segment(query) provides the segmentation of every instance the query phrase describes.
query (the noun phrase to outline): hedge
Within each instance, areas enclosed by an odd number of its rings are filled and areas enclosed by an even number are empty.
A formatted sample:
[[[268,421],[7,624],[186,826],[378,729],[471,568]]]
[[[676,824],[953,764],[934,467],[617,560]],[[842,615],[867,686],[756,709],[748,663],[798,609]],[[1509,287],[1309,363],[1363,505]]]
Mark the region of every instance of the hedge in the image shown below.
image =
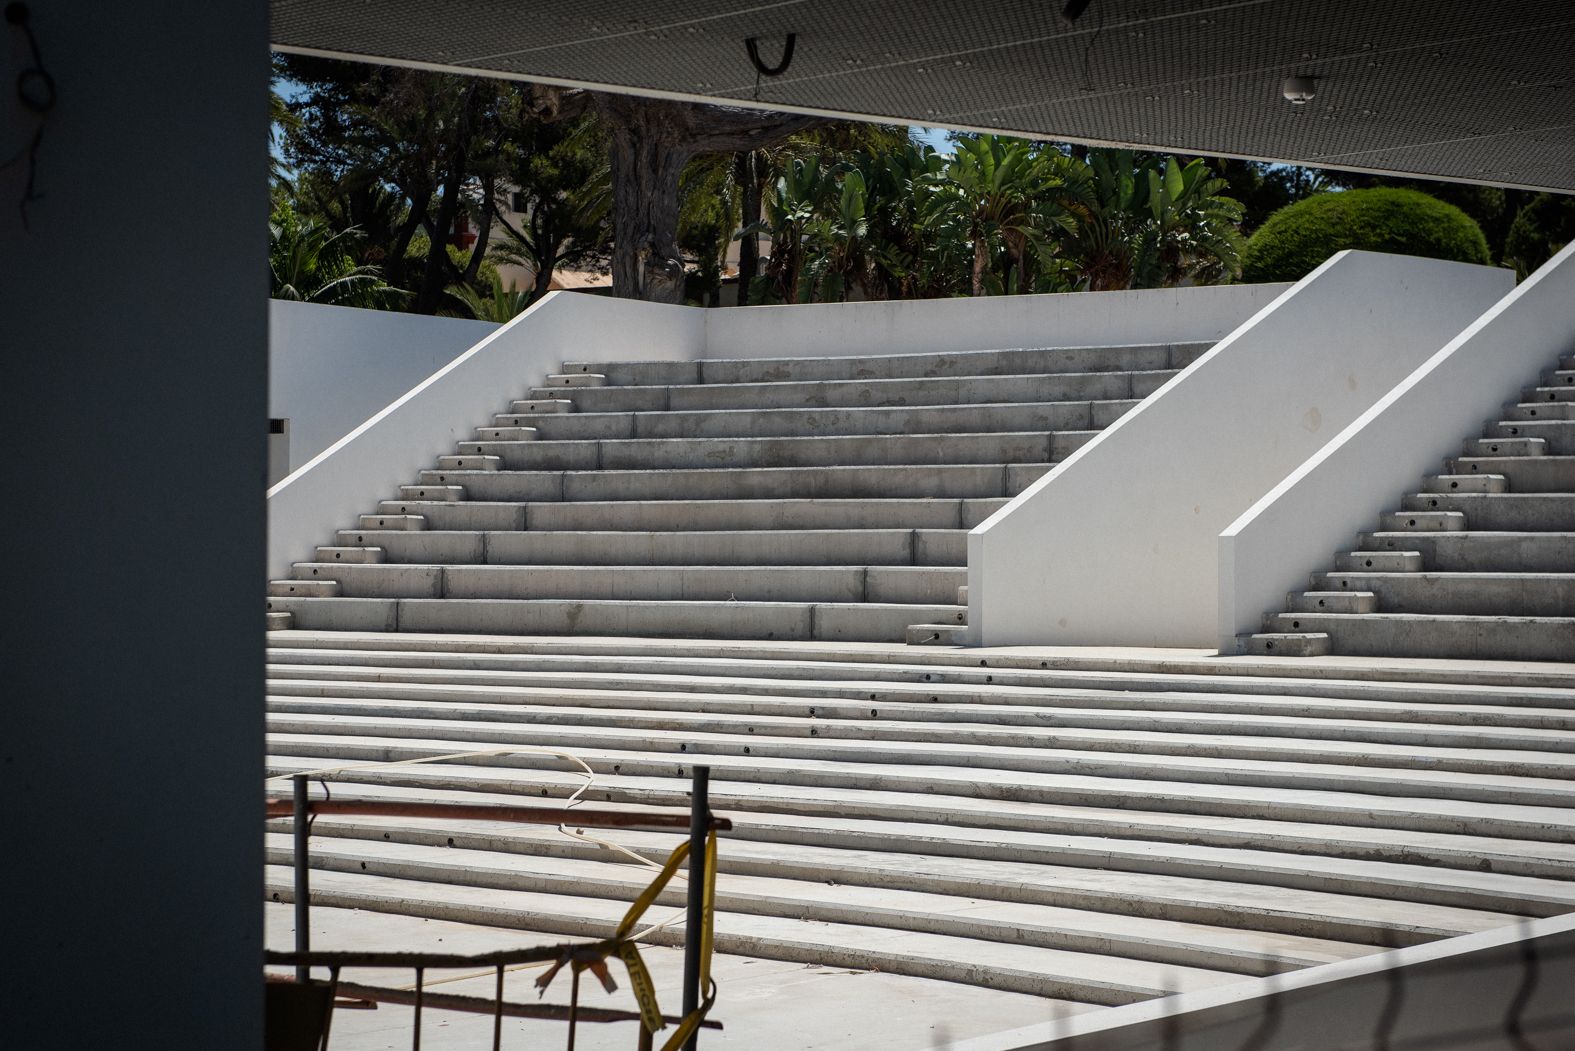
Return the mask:
[[[1244,253],[1242,279],[1249,282],[1293,281],[1300,279],[1340,250],[1358,249],[1489,265],[1491,261],[1490,249],[1478,224],[1458,208],[1414,189],[1374,188],[1320,193],[1285,207],[1274,213],[1249,240]]]

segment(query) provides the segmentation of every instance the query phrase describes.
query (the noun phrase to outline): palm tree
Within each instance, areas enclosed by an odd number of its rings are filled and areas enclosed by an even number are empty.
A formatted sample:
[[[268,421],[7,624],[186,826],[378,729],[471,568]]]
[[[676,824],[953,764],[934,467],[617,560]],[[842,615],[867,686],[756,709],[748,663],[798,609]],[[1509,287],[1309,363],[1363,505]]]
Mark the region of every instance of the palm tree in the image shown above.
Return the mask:
[[[489,286],[486,294],[478,293],[472,285],[461,282],[449,286],[447,292],[460,302],[468,316],[477,320],[504,323],[523,313],[537,297],[531,290],[520,291],[512,281],[505,289],[498,274],[494,270],[489,276]]]
[[[319,220],[301,217],[286,199],[277,201],[269,223],[270,298],[346,306],[378,308],[396,304],[408,294],[385,283],[378,267],[359,263],[356,252],[360,235],[357,227],[334,232]]]
[[[1034,150],[1028,142],[988,135],[958,137],[954,158],[946,165],[944,191],[931,199],[931,210],[955,211],[962,219],[972,248],[971,291],[975,297],[987,294],[993,258],[999,251],[1006,264],[1000,287],[1009,291],[1014,285],[1025,291],[1029,284],[1025,271],[1029,248],[1042,245],[1051,228],[1069,228],[1071,220],[1056,198],[1063,175],[1047,153]]]

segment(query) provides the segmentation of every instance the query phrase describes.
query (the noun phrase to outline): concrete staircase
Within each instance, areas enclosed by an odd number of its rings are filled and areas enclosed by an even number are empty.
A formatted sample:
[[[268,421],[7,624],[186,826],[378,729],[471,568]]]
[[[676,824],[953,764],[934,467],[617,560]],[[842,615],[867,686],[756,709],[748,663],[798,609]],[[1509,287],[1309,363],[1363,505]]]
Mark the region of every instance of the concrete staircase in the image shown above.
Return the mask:
[[[1332,571],[1312,574],[1310,591],[1289,594],[1286,612],[1265,615],[1265,631],[1246,640],[1248,653],[1287,656],[1338,654],[1524,660],[1575,660],[1575,355],[1566,355],[1514,404],[1506,406],[1503,419],[1487,423],[1483,438],[1465,441],[1461,456],[1446,461],[1445,473],[1424,478],[1420,491],[1404,496],[1399,510],[1380,514],[1377,531],[1358,535],[1355,550],[1337,554]]]
[[[1290,665],[1239,660],[1051,659],[1028,653],[838,644],[290,632],[269,636],[269,769],[275,775],[332,768],[333,797],[471,801],[562,800],[587,783],[574,764],[549,753],[572,753],[595,771],[585,801],[635,808],[682,808],[691,763],[711,765],[713,804],[736,822],[721,853],[716,949],[727,955],[883,972],[1025,993],[1073,1004],[1120,1004],[1575,910],[1575,673],[1554,667],[1460,670],[1451,684],[1414,667]],[[321,816],[314,825],[315,904],[579,937],[605,935],[650,873],[618,853],[554,829]],[[291,844],[283,822],[268,830],[268,893],[289,901]],[[668,835],[617,831],[606,838],[653,858],[676,842]],[[483,750],[494,753],[423,765],[355,766]],[[672,945],[682,933],[670,926],[651,937]],[[681,905],[681,885],[662,902]]]
[[[894,356],[569,364],[426,471],[269,587],[269,628],[538,634],[549,633],[808,640],[898,641],[917,623],[921,642],[962,625],[967,531],[1206,350],[1206,344],[1030,349]]]

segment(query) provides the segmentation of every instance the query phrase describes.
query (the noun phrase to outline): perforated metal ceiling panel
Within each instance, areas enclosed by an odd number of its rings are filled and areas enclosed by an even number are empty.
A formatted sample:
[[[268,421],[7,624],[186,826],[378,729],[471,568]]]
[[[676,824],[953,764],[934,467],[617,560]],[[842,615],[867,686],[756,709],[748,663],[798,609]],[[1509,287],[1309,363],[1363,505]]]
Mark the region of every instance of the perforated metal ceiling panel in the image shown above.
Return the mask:
[[[1575,191],[1575,0],[1236,0],[1094,0],[1074,24],[1061,17],[1064,0],[910,0],[902,3],[853,0],[777,0],[752,4],[689,0],[272,0],[273,40],[282,49],[554,82],[949,127],[991,129],[1047,138],[1164,147],[1178,150]],[[796,55],[786,74],[757,82],[743,40],[759,36],[765,61],[773,62],[788,31],[797,35]],[[1292,74],[1317,77],[1317,97],[1295,107],[1280,96],[1281,81]]]

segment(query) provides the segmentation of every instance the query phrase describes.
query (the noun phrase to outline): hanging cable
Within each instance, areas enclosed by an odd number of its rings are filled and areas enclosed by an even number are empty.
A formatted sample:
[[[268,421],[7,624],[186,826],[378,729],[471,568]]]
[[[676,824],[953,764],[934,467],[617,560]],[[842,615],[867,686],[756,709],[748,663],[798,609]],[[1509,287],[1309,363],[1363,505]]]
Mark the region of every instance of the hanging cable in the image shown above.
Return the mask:
[[[44,196],[36,191],[37,167],[47,116],[57,102],[57,90],[54,78],[44,67],[40,49],[30,23],[30,9],[24,3],[10,3],[5,9],[5,21],[24,33],[32,58],[32,64],[19,73],[16,83],[17,96],[23,107],[39,118],[37,126],[27,146],[0,166],[3,170],[26,158],[28,168],[23,197],[18,204],[24,230],[29,228],[27,207]]]

